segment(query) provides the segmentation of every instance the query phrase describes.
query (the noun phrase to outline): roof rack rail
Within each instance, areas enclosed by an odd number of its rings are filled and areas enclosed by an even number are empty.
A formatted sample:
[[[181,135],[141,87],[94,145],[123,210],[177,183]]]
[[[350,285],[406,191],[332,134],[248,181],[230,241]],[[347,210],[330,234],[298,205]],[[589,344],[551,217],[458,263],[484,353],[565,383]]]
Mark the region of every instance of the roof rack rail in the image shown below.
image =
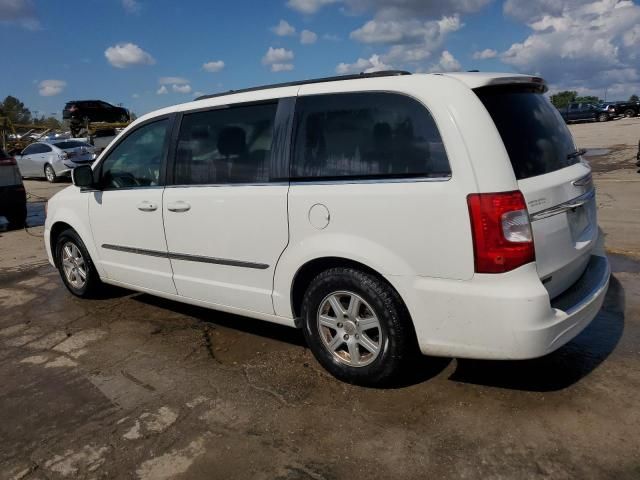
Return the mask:
[[[384,71],[336,76],[281,83],[264,85],[236,90],[230,90],[225,92],[201,96],[195,99],[195,101],[213,98],[238,93],[243,93],[267,89],[283,87],[305,85],[305,84],[322,83],[336,81],[369,78],[396,76],[411,75],[411,72],[400,70],[386,70]]]

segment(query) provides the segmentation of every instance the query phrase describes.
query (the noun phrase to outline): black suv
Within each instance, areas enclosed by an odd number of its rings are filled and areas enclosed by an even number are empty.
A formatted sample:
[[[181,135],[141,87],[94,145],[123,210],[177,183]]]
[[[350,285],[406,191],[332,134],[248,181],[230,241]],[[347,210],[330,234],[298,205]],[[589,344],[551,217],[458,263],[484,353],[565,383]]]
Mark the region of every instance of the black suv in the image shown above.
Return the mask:
[[[0,149],[0,216],[4,216],[8,221],[11,227],[22,227],[25,223],[27,211],[26,206],[26,194],[21,175],[16,162],[14,158],[6,153],[4,150]]]
[[[69,120],[73,131],[74,128],[79,129],[86,121],[93,122],[110,122],[108,123],[118,122],[125,123],[130,121],[130,115],[128,111],[121,107],[114,106],[106,102],[99,100],[84,100],[80,101],[71,101],[66,104],[63,113],[63,119]]]

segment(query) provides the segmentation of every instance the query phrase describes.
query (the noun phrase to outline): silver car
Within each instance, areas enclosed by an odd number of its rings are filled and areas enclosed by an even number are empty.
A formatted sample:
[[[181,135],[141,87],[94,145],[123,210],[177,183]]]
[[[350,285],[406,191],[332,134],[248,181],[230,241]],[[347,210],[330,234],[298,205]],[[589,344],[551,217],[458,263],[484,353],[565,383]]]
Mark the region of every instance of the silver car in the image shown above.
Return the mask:
[[[45,142],[35,142],[26,147],[16,158],[22,177],[30,177],[45,178],[52,183],[62,176],[68,176],[73,169],[79,165],[90,164],[95,160],[96,156],[94,146],[78,140],[68,139],[59,141]]]

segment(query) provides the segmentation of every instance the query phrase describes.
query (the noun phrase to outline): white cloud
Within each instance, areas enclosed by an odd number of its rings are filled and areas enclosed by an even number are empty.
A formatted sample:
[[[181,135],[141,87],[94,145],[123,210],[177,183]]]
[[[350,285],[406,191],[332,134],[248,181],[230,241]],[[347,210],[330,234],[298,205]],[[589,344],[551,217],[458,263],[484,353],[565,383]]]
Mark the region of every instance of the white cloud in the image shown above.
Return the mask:
[[[39,90],[39,94],[42,96],[54,96],[59,94],[63,91],[68,82],[61,80],[50,79],[41,81],[38,86]]]
[[[193,97],[198,98],[196,97],[204,96],[205,94],[204,92],[200,91],[196,91],[194,92],[193,93]]]
[[[318,36],[315,32],[308,30],[303,30],[300,35],[300,40],[301,44],[313,44],[317,42]]]
[[[192,89],[191,85],[189,80],[183,77],[169,76],[164,77],[160,77],[158,80],[158,84],[162,86],[155,92],[160,95],[169,93],[167,86],[170,86],[172,91],[178,93],[191,93]]]
[[[151,65],[155,64],[155,59],[148,53],[135,44],[131,43],[121,43],[105,49],[105,56],[111,65],[117,68],[125,68],[137,65]]]
[[[187,79],[182,77],[178,77],[168,76],[166,77],[160,77],[158,81],[159,84],[162,85],[175,84],[180,85],[184,84],[188,84],[191,82]]]
[[[271,71],[274,72],[288,71],[293,70],[294,66],[291,62],[294,58],[294,54],[291,50],[287,50],[284,48],[276,48],[270,47],[262,59],[262,64],[270,67]]]
[[[601,95],[605,88],[623,93],[640,90],[638,55],[640,44],[640,6],[628,0],[562,0],[531,2],[520,0],[507,0],[504,6],[505,13],[527,24],[531,31],[530,35],[522,41],[515,43],[501,55],[502,61],[521,72],[540,74],[556,88],[584,91],[599,90]]]
[[[315,13],[324,6],[332,4],[337,3],[342,0],[287,0],[287,6],[301,13],[306,14],[311,14]]]
[[[225,65],[225,62],[221,60],[216,60],[218,61],[213,61],[207,62],[203,64],[203,69],[208,72],[214,73],[219,72],[224,69]]]
[[[276,64],[272,64],[270,68],[272,72],[292,71],[294,69],[294,65],[290,63],[274,63]]]
[[[351,38],[365,44],[382,44],[388,46],[385,51],[369,58],[369,62],[374,56],[380,65],[393,65],[421,70],[425,69],[424,61],[436,55],[441,54],[445,40],[449,34],[458,30],[464,26],[458,13],[435,20],[422,20],[417,18],[407,19],[380,19],[376,18],[367,22],[361,27],[350,34]],[[371,65],[367,66],[367,60],[362,58],[352,64],[342,63],[340,68],[352,71],[357,70],[364,71],[368,68],[384,69]]]
[[[281,19],[278,25],[271,28],[271,31],[278,36],[290,36],[295,35],[296,29],[286,21]]]
[[[487,48],[481,51],[477,51],[473,53],[473,59],[480,60],[495,58],[498,54],[497,50]]]
[[[177,84],[173,84],[172,87],[173,92],[175,92],[185,94],[191,93],[192,89],[190,85],[188,84],[179,85]]]
[[[325,40],[330,41],[334,41],[336,42],[341,40],[341,38],[339,35],[326,33],[327,34],[323,34],[322,38]]]
[[[439,20],[422,21],[417,19],[403,20],[371,20],[355,31],[351,32],[350,37],[355,40],[364,43],[407,44],[413,43],[416,44],[421,43],[426,45],[441,44],[444,36],[451,32],[458,30],[463,26],[458,15],[454,15],[450,17],[443,17]]]
[[[449,51],[445,50],[442,53],[438,62],[430,66],[428,70],[430,72],[446,72],[461,71],[461,65]]]
[[[341,74],[368,73],[379,71],[392,69],[393,67],[384,63],[383,62],[378,55],[374,54],[368,59],[360,58],[355,62],[351,64],[341,63],[336,67],[336,73]]]
[[[122,0],[122,5],[125,11],[132,14],[139,13],[141,9],[141,7],[140,3],[136,0]]]
[[[40,27],[40,23],[37,17],[36,11],[33,0],[0,0],[0,23],[16,23],[29,30],[38,30]]]
[[[386,20],[403,18],[407,19],[419,17],[435,17],[457,13],[469,13],[477,11],[489,4],[493,0],[456,0],[440,1],[418,0],[288,0],[287,6],[304,14],[313,14],[325,6],[338,3],[343,4],[349,13],[362,14],[370,11],[374,12],[377,19]]]
[[[139,97],[141,96],[137,93],[133,93],[135,94],[132,94],[132,98],[135,99],[141,98]]]

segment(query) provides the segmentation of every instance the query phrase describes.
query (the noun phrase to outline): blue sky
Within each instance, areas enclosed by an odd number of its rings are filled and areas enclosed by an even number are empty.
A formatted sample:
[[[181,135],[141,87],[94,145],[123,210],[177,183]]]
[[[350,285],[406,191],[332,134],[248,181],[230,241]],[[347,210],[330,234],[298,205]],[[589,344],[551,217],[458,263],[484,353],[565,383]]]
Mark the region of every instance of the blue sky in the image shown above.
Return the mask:
[[[640,89],[640,6],[630,0],[265,0],[207,0],[66,0],[62,2],[39,0],[0,0],[0,36],[5,70],[0,81],[0,96],[15,95],[40,114],[59,114],[67,100],[97,98],[126,106],[138,114],[191,99],[199,92],[208,93],[268,83],[387,68],[398,68],[421,72],[471,69],[536,73],[545,77],[554,89],[569,88],[603,97],[606,88],[609,98],[626,98]]]

